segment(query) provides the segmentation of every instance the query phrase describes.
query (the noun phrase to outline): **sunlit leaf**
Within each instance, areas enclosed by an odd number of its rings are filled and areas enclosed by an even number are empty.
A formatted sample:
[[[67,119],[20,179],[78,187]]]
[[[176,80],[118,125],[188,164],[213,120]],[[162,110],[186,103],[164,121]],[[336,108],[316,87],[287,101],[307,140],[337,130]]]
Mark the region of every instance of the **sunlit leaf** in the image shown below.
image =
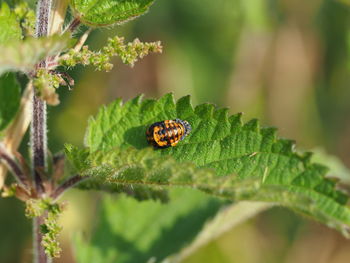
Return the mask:
[[[217,109],[213,104],[202,104],[193,109],[189,97],[181,98],[176,104],[172,95],[168,94],[158,100],[143,100],[138,97],[124,104],[119,100],[102,109],[96,117],[90,120],[86,140],[87,149],[79,150],[69,146],[66,152],[81,175],[90,176],[99,184],[136,184],[146,186],[185,186],[200,189],[210,194],[234,200],[250,200],[271,202],[285,206],[309,216],[341,231],[346,235],[350,222],[350,209],[346,206],[347,195],[335,189],[335,182],[326,178],[328,168],[310,161],[310,154],[301,155],[295,152],[292,141],[277,138],[275,128],[260,128],[257,119],[242,124],[240,113],[229,117],[227,109]],[[192,133],[175,147],[159,150],[155,150],[148,146],[145,135],[146,128],[153,122],[177,118],[187,120],[192,126]]]
[[[71,0],[71,5],[76,17],[83,23],[92,26],[106,26],[114,24],[121,24],[131,20],[147,12],[151,4],[153,4],[154,0],[105,0],[101,1],[89,0]]]

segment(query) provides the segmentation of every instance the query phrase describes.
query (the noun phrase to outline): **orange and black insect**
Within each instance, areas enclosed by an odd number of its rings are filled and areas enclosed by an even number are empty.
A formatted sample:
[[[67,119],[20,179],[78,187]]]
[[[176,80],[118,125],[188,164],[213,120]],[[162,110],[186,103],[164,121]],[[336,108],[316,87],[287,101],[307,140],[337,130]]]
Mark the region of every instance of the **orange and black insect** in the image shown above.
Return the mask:
[[[165,120],[161,122],[157,122],[153,124],[147,129],[146,133],[148,142],[152,145],[157,148],[167,148],[172,146],[176,146],[178,142],[182,140],[190,133],[192,129],[190,124],[186,121],[178,119],[174,120]]]

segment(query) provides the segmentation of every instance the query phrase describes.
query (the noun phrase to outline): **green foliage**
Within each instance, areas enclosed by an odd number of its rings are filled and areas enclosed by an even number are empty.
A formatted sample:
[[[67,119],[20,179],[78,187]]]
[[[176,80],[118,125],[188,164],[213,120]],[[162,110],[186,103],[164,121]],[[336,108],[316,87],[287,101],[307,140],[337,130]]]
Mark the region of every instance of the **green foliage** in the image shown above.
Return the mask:
[[[18,21],[15,13],[10,10],[9,6],[5,3],[7,2],[2,2],[0,13],[0,45],[2,45],[11,41],[16,40],[20,40],[22,37],[22,30]]]
[[[335,182],[325,178],[328,168],[310,162],[310,154],[299,155],[294,150],[294,142],[276,138],[276,130],[272,128],[260,128],[256,119],[242,124],[240,113],[229,117],[227,109],[217,109],[211,104],[202,104],[193,109],[189,97],[184,97],[175,103],[172,95],[168,94],[158,100],[143,100],[138,97],[124,104],[118,100],[100,111],[96,118],[90,120],[85,140],[89,149],[79,150],[73,147],[67,147],[67,155],[81,175],[90,176],[100,184],[137,184],[151,186],[185,186],[200,189],[211,194],[234,200],[249,200],[274,202],[314,218],[341,231],[346,235],[350,221],[350,209],[346,207],[347,195],[335,189]],[[175,147],[159,150],[153,150],[147,144],[145,133],[147,127],[157,121],[177,118],[187,120],[192,126],[192,133]]]
[[[136,18],[141,15],[147,12],[151,4],[153,4],[154,0],[105,0],[101,1],[89,0],[71,0],[71,5],[75,14],[75,17],[79,18],[81,22],[90,26],[107,26],[115,24],[121,24]]]
[[[97,52],[91,51],[87,48],[89,47],[85,45],[81,51],[76,51],[72,49],[64,56],[60,59],[60,64],[64,66],[71,67],[81,64],[85,66],[89,65],[93,65],[97,70],[102,71],[109,71],[113,68],[113,64],[110,62],[112,58],[116,56],[120,57],[123,63],[132,66],[137,62],[139,58],[142,58],[152,52],[157,53],[162,53],[162,47],[160,42],[156,42],[144,43],[139,41],[139,39],[136,39],[132,42],[124,44],[124,38],[116,36],[115,38],[108,38],[107,45]]]
[[[140,202],[125,196],[120,196],[116,198],[105,196],[102,202],[102,206],[99,212],[101,216],[100,220],[88,244],[81,236],[75,236],[75,253],[77,262],[111,263],[114,262],[126,263],[139,262],[147,262],[150,258],[157,259],[157,262],[169,255],[175,253],[194,238],[197,233],[203,226],[207,219],[215,214],[222,204],[216,199],[212,198],[197,191],[192,191],[185,189],[174,189],[170,191],[170,197],[171,201],[165,205],[151,200]]]
[[[57,35],[38,39],[34,38],[28,38],[22,41],[14,41],[6,43],[0,45],[1,52],[0,57],[0,75],[7,71],[21,71],[25,73],[29,73],[33,69],[35,65],[45,57],[55,55],[70,47],[73,43],[69,35],[68,34],[60,36]]]
[[[163,201],[168,200],[161,190],[160,186],[174,185],[183,186],[189,186],[192,181],[186,179],[187,177],[196,176],[199,178],[207,178],[207,176],[213,176],[213,171],[209,169],[198,169],[190,163],[179,164],[173,158],[166,156],[160,158],[150,149],[146,149],[139,151],[133,148],[125,149],[115,148],[107,152],[98,151],[91,154],[88,149],[79,149],[71,145],[66,145],[66,155],[72,163],[75,168],[75,172],[85,176],[92,176],[92,179],[82,183],[79,187],[83,189],[106,189],[112,192],[120,192],[129,189],[124,189],[124,187],[131,185],[133,189],[132,195],[135,195],[137,199],[159,199]],[[164,175],[174,176],[173,177],[161,176]],[[144,186],[152,187],[152,189],[146,188]],[[109,177],[114,173],[115,177]]]
[[[20,104],[21,91],[20,86],[16,79],[15,75],[13,73],[9,73],[2,76],[0,76],[0,96],[1,100],[0,107],[0,131],[7,127],[7,126],[15,116],[19,108]]]

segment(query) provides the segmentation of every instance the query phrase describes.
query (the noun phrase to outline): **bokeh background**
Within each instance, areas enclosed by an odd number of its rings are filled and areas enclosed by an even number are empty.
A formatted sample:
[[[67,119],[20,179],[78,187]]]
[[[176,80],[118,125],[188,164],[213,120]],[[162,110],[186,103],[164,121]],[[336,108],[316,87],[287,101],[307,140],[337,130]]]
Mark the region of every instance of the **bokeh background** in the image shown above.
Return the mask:
[[[61,105],[49,109],[49,146],[52,152],[60,151],[64,142],[82,145],[88,117],[96,112],[100,106],[120,97],[127,100],[143,92],[147,97],[157,97],[172,91],[176,98],[190,94],[194,104],[212,102],[221,107],[229,107],[231,113],[243,112],[246,120],[258,117],[263,125],[279,127],[279,136],[297,140],[298,149],[317,149],[336,156],[346,165],[350,166],[350,8],[346,1],[323,0],[177,0],[173,1],[156,1],[149,13],[134,21],[119,27],[95,30],[88,41],[89,47],[97,49],[102,47],[109,36],[120,35],[130,41],[137,37],[144,41],[161,41],[164,48],[163,55],[150,55],[138,62],[134,68],[129,68],[116,59],[114,68],[111,73],[98,72],[91,68],[78,67],[69,72],[77,83],[71,92],[66,88],[59,88]],[[350,262],[350,243],[336,232],[282,208],[274,208],[231,230],[190,257],[186,262],[234,263],[295,263],[343,263]],[[23,204],[13,199],[0,199],[0,263],[31,262],[31,222],[23,216]],[[64,251],[60,259],[54,262],[73,262],[73,255],[69,240],[73,232],[80,231],[89,232],[96,220],[95,214],[101,195],[97,193],[85,193],[75,190],[64,197],[71,202],[62,219],[65,230],[60,237]],[[22,143],[22,151],[26,153],[28,138]]]

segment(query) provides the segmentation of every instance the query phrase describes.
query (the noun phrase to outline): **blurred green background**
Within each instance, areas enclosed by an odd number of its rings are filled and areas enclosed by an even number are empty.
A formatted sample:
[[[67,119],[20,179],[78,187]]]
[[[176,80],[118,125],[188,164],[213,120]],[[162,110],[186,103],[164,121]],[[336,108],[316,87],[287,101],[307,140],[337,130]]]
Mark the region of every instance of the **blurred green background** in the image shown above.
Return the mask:
[[[138,62],[134,68],[129,68],[116,59],[114,68],[111,73],[98,72],[91,68],[79,67],[69,72],[77,83],[71,92],[66,88],[59,88],[61,105],[49,109],[49,147],[52,152],[60,151],[64,142],[82,146],[86,124],[89,116],[96,113],[100,106],[120,97],[126,100],[142,93],[149,97],[157,97],[172,91],[177,98],[190,93],[194,103],[212,102],[221,107],[229,107],[231,113],[244,112],[246,120],[259,117],[263,125],[278,127],[280,136],[297,140],[298,149],[324,148],[327,152],[339,157],[346,165],[350,165],[350,7],[345,1],[326,0],[178,0],[174,1],[157,1],[147,15],[120,27],[95,30],[88,41],[89,46],[97,49],[103,45],[109,36],[120,35],[131,41],[136,37],[144,41],[161,41],[164,47],[163,55],[150,55]],[[350,262],[350,243],[337,232],[298,216],[282,208],[275,208],[233,229],[192,256],[187,262],[234,263],[268,263],[291,262],[341,263]],[[23,204],[13,199],[0,199],[0,263],[31,262],[31,222],[23,216]],[[71,234],[77,231],[88,231],[96,222],[95,214],[101,195],[97,193],[87,193],[73,191],[64,198],[71,201],[62,219],[65,230],[61,236],[63,251],[62,257],[54,262],[73,262],[73,254],[69,241]],[[27,152],[27,141],[23,141],[22,150]]]

